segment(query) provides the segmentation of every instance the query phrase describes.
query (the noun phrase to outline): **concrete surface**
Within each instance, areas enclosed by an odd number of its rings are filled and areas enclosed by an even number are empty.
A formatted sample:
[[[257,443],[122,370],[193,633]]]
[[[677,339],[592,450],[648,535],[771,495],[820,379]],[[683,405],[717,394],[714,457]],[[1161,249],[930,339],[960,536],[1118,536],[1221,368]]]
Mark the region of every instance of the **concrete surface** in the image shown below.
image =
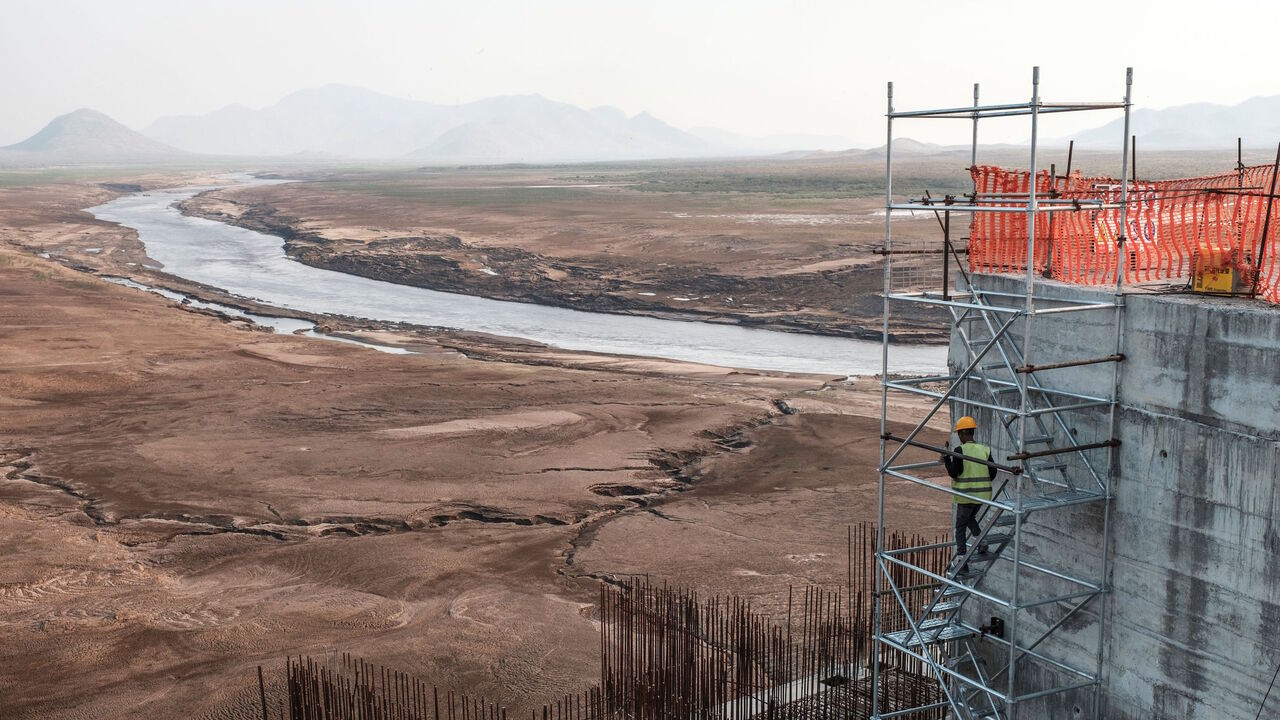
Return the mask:
[[[1092,451],[1088,458],[1101,473],[1118,461],[1109,526],[1109,593],[1104,600],[1101,717],[1114,719],[1255,718],[1280,659],[1280,535],[1277,531],[1277,467],[1280,463],[1280,308],[1255,301],[1141,292],[1125,296],[1117,435],[1120,449]],[[1024,528],[1022,557],[1084,577],[1101,578],[1104,537],[1104,505],[1098,503],[1032,514]],[[1036,319],[1028,362],[1043,363],[1110,354],[1114,346],[1114,311],[1091,311]],[[1036,649],[1091,672],[1095,669],[1099,639],[1096,600]],[[1108,395],[1111,384],[1111,364],[1039,372],[1046,385],[1075,392]],[[1086,688],[1019,710],[1018,718],[1078,718],[1094,716],[1092,693]],[[1067,425],[1081,443],[1107,438],[1107,412],[1088,411],[1069,414]],[[1020,638],[1033,638],[1066,611],[1067,602],[1020,611]],[[1062,583],[1025,570],[1020,579],[1022,602],[1062,591]],[[978,417],[999,460],[1012,452],[1013,443],[985,411]],[[1110,292],[1049,282],[1043,291],[1058,297],[1110,300]],[[1019,665],[1019,692],[1029,692],[1062,675]],[[974,279],[983,288],[1021,292],[1022,281],[1011,277],[979,276]],[[1002,562],[984,582],[984,587],[1010,591],[1012,563]],[[1078,484],[1090,481],[1076,456],[1067,471]],[[968,610],[969,621],[988,620],[993,608],[976,605]],[[1280,718],[1280,696],[1272,695],[1262,716]],[[954,337],[950,356],[953,368],[963,360],[963,348]],[[988,670],[997,671],[1008,657],[988,653]],[[971,386],[975,399],[986,394]]]

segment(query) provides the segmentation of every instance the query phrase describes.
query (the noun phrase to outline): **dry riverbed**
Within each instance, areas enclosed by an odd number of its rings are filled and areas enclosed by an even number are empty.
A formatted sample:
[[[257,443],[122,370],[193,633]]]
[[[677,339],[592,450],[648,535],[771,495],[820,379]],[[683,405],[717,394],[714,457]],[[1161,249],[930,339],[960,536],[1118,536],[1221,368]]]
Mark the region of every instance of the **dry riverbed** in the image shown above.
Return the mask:
[[[13,718],[164,717],[254,718],[257,664],[277,669],[286,654],[350,651],[450,687],[497,698],[516,712],[594,681],[599,650],[592,605],[597,581],[639,573],[775,605],[791,584],[843,584],[845,526],[875,517],[878,391],[875,381],[743,372],[681,363],[567,352],[498,338],[325,320],[331,329],[415,351],[410,356],[285,335],[102,281],[88,269],[210,295],[154,271],[133,234],[78,211],[130,189],[87,182],[0,190],[0,405],[0,648],[0,715]],[[894,491],[917,502],[893,524],[912,531],[942,532],[949,508],[905,486]],[[169,175],[128,180],[152,188],[193,180]],[[779,400],[799,413],[784,416]]]

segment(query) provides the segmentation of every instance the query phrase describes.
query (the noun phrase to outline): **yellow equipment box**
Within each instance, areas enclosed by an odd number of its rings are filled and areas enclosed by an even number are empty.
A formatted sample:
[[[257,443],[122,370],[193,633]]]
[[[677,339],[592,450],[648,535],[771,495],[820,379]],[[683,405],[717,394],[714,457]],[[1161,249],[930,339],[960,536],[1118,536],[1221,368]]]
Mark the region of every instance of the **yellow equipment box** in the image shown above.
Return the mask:
[[[1232,249],[1201,245],[1193,258],[1193,288],[1194,292],[1231,294],[1249,291],[1248,285],[1243,277],[1237,262],[1236,254]]]

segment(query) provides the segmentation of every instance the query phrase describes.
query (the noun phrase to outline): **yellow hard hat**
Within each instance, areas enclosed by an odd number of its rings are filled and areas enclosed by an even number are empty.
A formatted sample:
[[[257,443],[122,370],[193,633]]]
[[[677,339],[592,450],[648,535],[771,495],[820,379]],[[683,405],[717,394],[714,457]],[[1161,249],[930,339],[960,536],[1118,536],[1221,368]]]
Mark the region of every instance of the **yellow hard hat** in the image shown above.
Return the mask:
[[[976,429],[977,425],[976,421],[971,416],[963,416],[956,422],[954,430],[958,432],[965,429],[971,430]]]

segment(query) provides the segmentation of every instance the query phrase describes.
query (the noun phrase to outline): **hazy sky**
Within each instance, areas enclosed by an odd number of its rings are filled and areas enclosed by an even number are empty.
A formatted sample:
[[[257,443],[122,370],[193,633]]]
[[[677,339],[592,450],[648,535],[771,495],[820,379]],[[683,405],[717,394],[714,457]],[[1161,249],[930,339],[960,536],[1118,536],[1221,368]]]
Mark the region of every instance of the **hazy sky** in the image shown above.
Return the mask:
[[[1161,107],[1199,101],[1235,103],[1253,96],[1280,94],[1276,30],[1280,25],[1280,2],[1194,2],[892,2],[608,1],[581,2],[477,0],[399,2],[372,0],[247,1],[5,0],[0,5],[0,60],[3,68],[4,112],[0,114],[0,145],[16,142],[38,130],[53,116],[87,105],[139,130],[161,115],[203,113],[232,103],[263,107],[296,90],[331,83],[359,85],[392,95],[441,103],[464,102],[494,95],[535,93],[585,107],[614,104],[630,114],[645,110],[679,127],[711,126],[747,134],[808,133],[846,136],[865,146],[883,143],[884,81],[895,80],[899,108],[971,103],[972,82],[981,82],[986,100],[1018,101],[1029,97],[1031,65],[1041,64],[1043,94],[1050,99],[1120,99],[1125,65],[1135,66],[1135,99],[1140,106]],[[962,141],[965,127],[933,124],[903,128],[902,134],[934,141]],[[1051,135],[1108,121],[1115,116],[1099,116],[1045,129]],[[1003,131],[1018,140],[1027,133],[1020,126]]]

